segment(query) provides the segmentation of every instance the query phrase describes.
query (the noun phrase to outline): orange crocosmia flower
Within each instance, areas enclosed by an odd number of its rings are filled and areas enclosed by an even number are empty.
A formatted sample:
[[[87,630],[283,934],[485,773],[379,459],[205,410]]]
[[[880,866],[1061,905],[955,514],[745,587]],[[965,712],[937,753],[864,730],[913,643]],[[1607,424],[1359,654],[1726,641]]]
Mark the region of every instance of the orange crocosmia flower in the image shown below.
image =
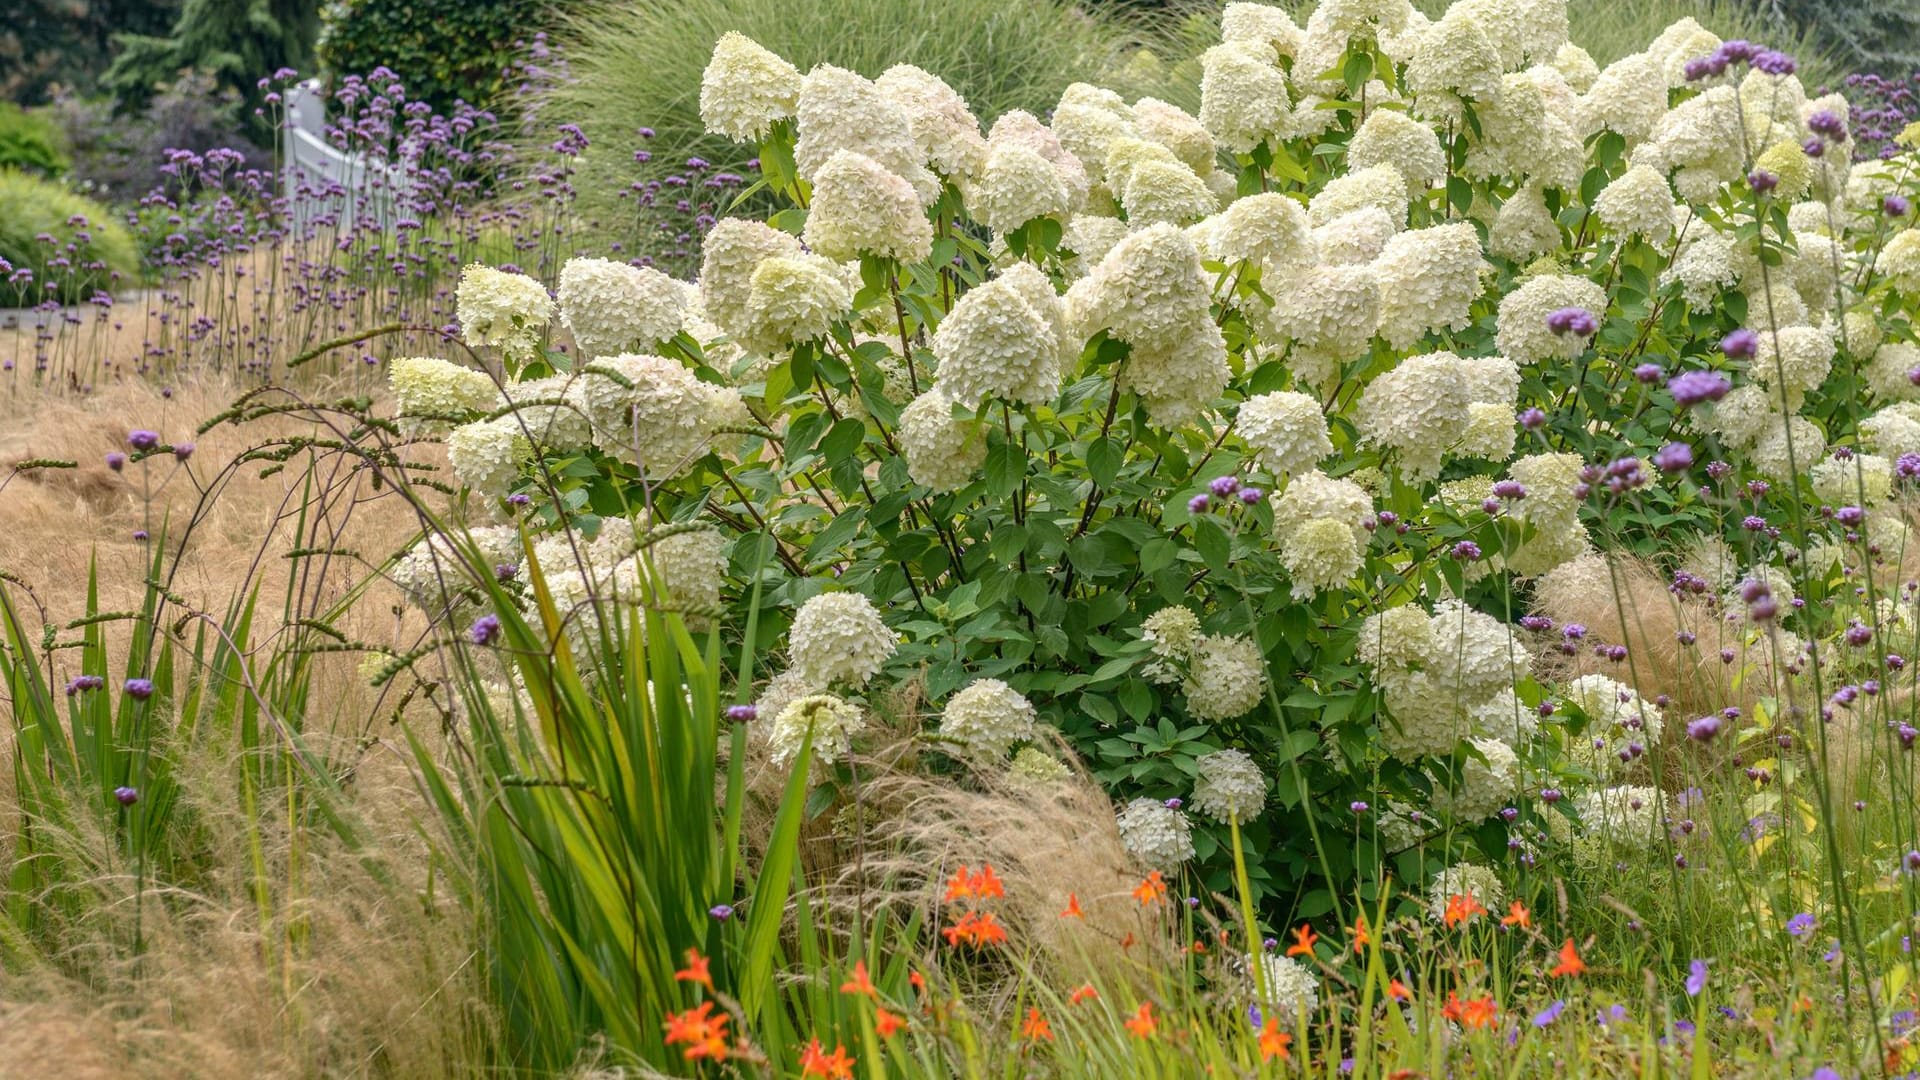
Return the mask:
[[[1129,950],[1137,944],[1137,940],[1135,936],[1132,932],[1128,932],[1124,937],[1120,944],[1123,950]]]
[[[1473,894],[1456,894],[1449,897],[1445,911],[1445,924],[1450,929],[1470,920],[1475,916],[1485,914],[1486,910]]]
[[[826,1054],[818,1038],[814,1038],[803,1051],[801,1056],[802,1076],[822,1077],[831,1080],[850,1080],[855,1060],[846,1054],[845,1046],[837,1044],[831,1055]]]
[[[1097,990],[1090,983],[1086,983],[1072,992],[1069,997],[1069,1004],[1076,1006],[1088,1000],[1098,998]]]
[[[710,992],[714,990],[714,984],[711,976],[709,961],[699,953],[697,949],[689,948],[686,954],[688,967],[675,972],[675,981],[695,982],[703,986]]]
[[[1124,1022],[1126,1029],[1135,1036],[1144,1039],[1151,1039],[1157,1032],[1158,1024],[1152,1013],[1152,1003],[1144,1000],[1139,1006],[1135,1014]]]
[[[876,1031],[881,1038],[890,1038],[897,1032],[908,1026],[905,1019],[883,1008],[876,1009],[875,1024]]]
[[[1510,905],[1509,912],[1501,921],[1501,925],[1511,927],[1515,926],[1525,929],[1532,927],[1530,913],[1523,903],[1515,899]]]
[[[943,902],[951,903],[974,896],[974,890],[969,868],[963,863],[948,880]]]
[[[1579,976],[1585,971],[1587,966],[1578,954],[1573,939],[1568,937],[1559,951],[1559,962],[1549,973],[1555,977],[1568,977]]]
[[[875,999],[878,995],[876,988],[870,980],[864,959],[857,960],[849,980],[841,985],[840,992],[854,994],[862,994]]]
[[[723,1061],[728,1053],[726,1027],[731,1017],[724,1014],[717,1016],[710,1015],[715,1003],[711,1001],[704,1001],[698,1006],[678,1014],[669,1014],[666,1019],[666,1044],[671,1045],[688,1044],[683,1056],[688,1060],[710,1059],[716,1061]]]
[[[1387,993],[1390,998],[1403,1001],[1411,999],[1411,990],[1397,978],[1391,979],[1387,988]]]
[[[1195,940],[1191,946],[1191,952],[1196,955],[1204,955],[1207,951],[1207,947],[1203,941]]]
[[[1258,1042],[1263,1061],[1278,1059],[1284,1062],[1290,1058],[1289,1048],[1292,1038],[1290,1034],[1280,1030],[1278,1020],[1270,1017],[1265,1023],[1259,1035]]]
[[[1054,1036],[1049,1022],[1037,1007],[1030,1007],[1022,1024],[1021,1031],[1022,1036],[1030,1041],[1052,1041]]]
[[[1085,919],[1085,914],[1080,903],[1077,898],[1077,894],[1070,892],[1066,908],[1060,912],[1060,917],[1065,918],[1069,917]]]
[[[1358,917],[1353,930],[1353,952],[1358,955],[1363,953],[1366,945],[1371,943],[1370,932],[1363,912]]]
[[[1314,944],[1317,940],[1317,936],[1312,930],[1309,924],[1302,924],[1293,931],[1294,943],[1287,948],[1286,956],[1312,955]]]
[[[909,979],[910,985],[917,991],[924,993],[926,988],[926,984],[924,976],[918,970],[910,970]]]
[[[992,913],[969,911],[957,922],[941,931],[951,947],[963,942],[975,947],[1004,943],[1009,939],[1006,930]]]
[[[1497,1016],[1498,1008],[1490,994],[1475,999],[1461,1000],[1455,992],[1449,990],[1448,1001],[1442,1012],[1443,1018],[1456,1022],[1469,1029],[1478,1029],[1492,1026]]]
[[[979,899],[1003,898],[1005,893],[1002,882],[995,874],[991,866],[984,863],[981,870],[971,878],[969,883],[974,896]]]
[[[1166,897],[1168,889],[1162,873],[1155,869],[1132,891],[1132,896],[1144,906]]]

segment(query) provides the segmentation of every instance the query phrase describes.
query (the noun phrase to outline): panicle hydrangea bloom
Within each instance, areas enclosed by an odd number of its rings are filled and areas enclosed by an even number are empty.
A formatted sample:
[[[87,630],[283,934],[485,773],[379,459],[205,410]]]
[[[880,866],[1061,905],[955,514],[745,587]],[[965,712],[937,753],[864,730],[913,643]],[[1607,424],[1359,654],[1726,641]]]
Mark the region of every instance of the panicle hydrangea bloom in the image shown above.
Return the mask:
[[[1200,620],[1190,609],[1179,605],[1170,605],[1146,617],[1141,624],[1142,639],[1149,643],[1155,659],[1143,667],[1143,674],[1153,682],[1164,684],[1178,683],[1200,637]]]
[[[1489,227],[1488,247],[1493,253],[1518,261],[1556,250],[1562,241],[1560,228],[1546,207],[1541,186],[1535,183],[1524,185],[1501,205]]]
[[[1920,454],[1920,402],[1896,402],[1862,421],[1861,432],[1864,442],[1883,454],[1896,459],[1907,454]]]
[[[1498,100],[1501,90],[1503,69],[1499,53],[1484,24],[1458,3],[1420,37],[1406,66],[1405,82],[1424,114],[1448,119],[1457,111],[1461,97],[1484,103]]]
[[[1162,223],[1132,233],[1113,248],[1093,271],[1070,287],[1066,300],[1074,340],[1082,340],[1104,329],[1133,348],[1121,371],[1122,386],[1140,395],[1153,421],[1170,426],[1186,423],[1218,398],[1230,377],[1224,339],[1211,314],[1211,289],[1192,238],[1176,227]]]
[[[516,427],[537,447],[562,453],[582,450],[591,445],[592,429],[587,417],[584,396],[585,379],[576,376],[556,375],[506,385],[501,391],[506,403],[513,406]]]
[[[1262,3],[1233,2],[1225,5],[1221,18],[1221,39],[1228,42],[1247,41],[1263,44],[1275,49],[1279,55],[1291,57],[1297,54],[1301,44],[1302,32],[1288,12],[1282,8]]]
[[[1527,279],[1503,298],[1498,307],[1496,346],[1501,353],[1522,364],[1533,364],[1547,361],[1576,359],[1587,349],[1588,341],[1576,334],[1556,334],[1548,326],[1548,314],[1567,308],[1580,308],[1601,319],[1607,310],[1608,298],[1598,284],[1583,277],[1558,274],[1542,274]]]
[[[1058,393],[1064,352],[1067,348],[1065,313],[1050,281],[1037,269],[1023,262],[964,294],[933,335],[932,348],[939,363],[939,387],[951,400],[973,407],[993,399],[1037,405],[1050,403]]]
[[[792,668],[813,685],[826,686],[842,680],[856,687],[866,685],[896,650],[898,636],[885,625],[873,603],[860,593],[835,592],[816,595],[802,604],[789,630],[789,656]]]
[[[820,687],[810,684],[798,671],[788,670],[770,679],[762,689],[755,703],[756,718],[766,724],[761,731],[767,731],[792,703],[820,692]]]
[[[1381,164],[1352,171],[1332,179],[1308,202],[1309,219],[1317,226],[1326,224],[1352,211],[1370,207],[1377,207],[1386,211],[1398,229],[1406,220],[1409,199],[1406,181],[1393,164]]]
[[[1463,376],[1465,368],[1460,358],[1446,351],[1409,357],[1372,380],[1363,392],[1358,406],[1357,423],[1362,441],[1393,450],[1403,474],[1412,482],[1420,482],[1437,475],[1444,456],[1459,440],[1469,424],[1473,389]]]
[[[1877,265],[1893,282],[1897,288],[1911,295],[1920,294],[1920,228],[1907,228],[1894,234],[1883,247]]]
[[[1283,491],[1271,496],[1280,559],[1290,575],[1292,596],[1303,600],[1322,590],[1344,586],[1359,572],[1364,559],[1368,535],[1362,523],[1372,514],[1372,501],[1363,489],[1349,481],[1330,478],[1315,468],[1293,476]]]
[[[1625,235],[1639,236],[1654,244],[1664,243],[1672,231],[1674,201],[1666,178],[1650,166],[1642,164],[1634,166],[1606,186],[1595,200],[1593,210],[1595,217],[1610,229]]]
[[[1339,363],[1365,351],[1379,321],[1380,288],[1371,266],[1319,266],[1310,267],[1290,279],[1286,288],[1274,292],[1272,306],[1255,316],[1270,344],[1293,343],[1292,365],[1297,377],[1310,387],[1323,387],[1337,374]]]
[[[898,64],[886,70],[874,81],[882,92],[898,103],[908,118],[911,135],[925,163],[945,177],[955,179],[977,177],[985,163],[987,145],[977,120],[960,94],[939,77],[911,64]]]
[[[1725,234],[1696,226],[1688,230],[1687,237],[1669,268],[1662,274],[1661,285],[1678,280],[1690,310],[1699,313],[1711,311],[1721,293],[1735,285],[1740,278],[1734,267],[1733,239]]]
[[[1147,96],[1133,105],[1134,123],[1141,137],[1166,147],[1183,164],[1202,177],[1209,176],[1214,170],[1217,147],[1211,135],[1196,117],[1175,105]]]
[[[1233,818],[1246,822],[1258,816],[1265,803],[1267,780],[1250,756],[1240,750],[1228,749],[1201,755],[1195,762],[1197,774],[1190,804],[1194,811],[1224,823]]]
[[[1308,471],[1334,451],[1325,417],[1318,401],[1308,395],[1291,391],[1280,391],[1253,396],[1240,405],[1235,427],[1260,467],[1277,476],[1287,476]]]
[[[1485,267],[1478,234],[1473,223],[1456,222],[1400,233],[1389,240],[1372,266],[1380,289],[1379,335],[1396,349],[1408,348],[1427,332],[1446,328],[1461,330],[1469,324],[1471,303],[1481,293],[1481,274]]]
[[[504,498],[518,479],[521,465],[532,453],[531,443],[522,433],[520,423],[512,414],[456,427],[447,437],[446,444],[449,463],[461,484],[488,498]]]
[[[1457,778],[1450,786],[1443,781],[1437,781],[1434,796],[1435,807],[1463,823],[1478,822],[1490,817],[1510,802],[1519,787],[1520,769],[1517,754],[1506,743],[1490,738],[1475,738],[1466,740],[1480,756],[1466,755]]]
[[[1259,704],[1266,689],[1266,662],[1257,645],[1245,636],[1202,635],[1195,644],[1182,685],[1189,714],[1201,720],[1227,720],[1243,715]]]
[[[1870,508],[1885,502],[1893,495],[1893,462],[1877,454],[1854,454],[1844,459],[1825,457],[1813,463],[1811,471],[1812,494],[1828,505],[1859,505]]]
[[[1072,774],[1068,766],[1035,747],[1023,747],[1014,754],[1008,769],[1009,779],[1018,784],[1039,785],[1049,784],[1068,779]]]
[[[1786,411],[1799,411],[1806,393],[1818,387],[1830,372],[1836,349],[1834,340],[1825,330],[1808,326],[1793,326],[1780,329],[1777,334],[1761,334],[1758,351],[1748,371],[1757,383],[1769,388],[1769,406]]]
[[[794,116],[803,78],[792,64],[735,31],[722,34],[702,75],[699,101],[700,117],[708,130],[740,142],[756,142],[769,134],[776,122]]]
[[[1346,213],[1312,230],[1313,251],[1321,263],[1334,266],[1353,266],[1366,265],[1384,293],[1389,283],[1380,279],[1379,269],[1372,265],[1386,249],[1388,244],[1401,230],[1390,211],[1377,206],[1367,206]]]
[[[796,106],[798,138],[793,151],[798,174],[812,183],[837,152],[854,152],[866,156],[913,187],[921,204],[931,203],[940,191],[939,180],[921,164],[923,155],[913,136],[912,124],[905,109],[873,82],[848,69],[821,63],[804,77]]]
[[[413,605],[435,620],[462,621],[478,611],[481,593],[473,582],[474,573],[490,572],[493,566],[517,567],[524,557],[518,528],[503,525],[474,528],[455,539],[437,531],[417,542],[395,561],[389,573],[394,583]],[[462,553],[470,542],[487,566],[478,570],[469,568]]]
[[[1296,200],[1278,192],[1264,192],[1237,199],[1202,225],[1205,237],[1205,253],[1210,257],[1229,264],[1246,261],[1272,272],[1278,272],[1312,260],[1311,225],[1304,207]]]
[[[1580,500],[1574,496],[1574,486],[1580,482],[1583,463],[1577,455],[1560,452],[1526,456],[1509,465],[1508,477],[1522,485],[1527,494],[1511,508],[1515,518],[1533,527],[1535,533],[1507,555],[1507,565],[1516,573],[1524,577],[1538,577],[1587,551],[1590,537],[1579,518]]]
[[[1572,800],[1585,835],[1615,846],[1641,850],[1647,850],[1659,841],[1666,806],[1664,794],[1658,788],[1636,785],[1623,785],[1577,793]]]
[[[1810,419],[1796,415],[1788,417],[1771,416],[1762,432],[1749,451],[1749,462],[1762,476],[1779,483],[1791,483],[1798,474],[1826,455],[1828,449],[1823,433]]]
[[[1132,800],[1118,813],[1116,821],[1124,849],[1150,868],[1171,872],[1193,857],[1195,852],[1191,837],[1191,827],[1185,814],[1154,799],[1142,797]]]
[[[670,476],[703,449],[710,435],[711,401],[718,388],[702,382],[679,362],[646,354],[625,354],[596,361],[583,375],[581,397],[593,429],[595,446],[621,460],[641,465],[653,476]],[[594,369],[603,369],[618,376],[617,380]]]
[[[971,754],[996,761],[1004,758],[1013,744],[1032,740],[1038,732],[1036,711],[1028,700],[1001,680],[982,677],[954,695],[942,711],[938,734],[961,743]]]
[[[917,397],[901,411],[897,435],[910,478],[938,493],[950,492],[966,486],[978,476],[986,456],[987,441],[979,421],[957,419],[952,415],[954,404],[939,387],[933,387]]]
[[[643,540],[640,547],[628,557],[638,561],[647,572],[642,580],[664,595],[658,598],[662,607],[680,612],[690,628],[700,632],[709,626],[709,614],[719,609],[722,602],[721,590],[726,566],[726,538],[713,528],[693,528]]]
[[[969,207],[980,221],[999,234],[1008,233],[1039,217],[1065,218],[1071,205],[1071,196],[1055,165],[1033,147],[1005,142],[989,146],[979,181],[969,189],[967,196]]]
[[[1457,896],[1470,897],[1489,913],[1497,912],[1505,906],[1506,892],[1497,872],[1480,864],[1461,862],[1448,867],[1435,877],[1428,889],[1428,915],[1436,922],[1444,923],[1450,902]]]
[[[813,756],[821,762],[830,765],[851,753],[851,739],[867,727],[866,716],[860,707],[832,694],[821,693],[801,697],[788,704],[773,721],[769,736],[772,762],[777,766],[788,767],[799,757],[807,736],[811,731]]]
[[[465,342],[472,348],[495,347],[514,359],[527,356],[537,349],[542,335],[553,314],[554,302],[542,284],[525,274],[510,273],[475,263],[464,268],[456,292],[456,314]]]
[[[1108,168],[1111,146],[1122,141],[1136,141],[1138,132],[1132,108],[1115,92],[1083,83],[1068,85],[1052,114],[1049,127],[1064,149],[1080,161],[1094,181],[1104,181],[1117,193],[1125,179],[1115,177]]]
[[[574,257],[561,270],[558,290],[560,314],[583,357],[597,357],[653,348],[677,335],[685,320],[686,297],[679,284],[661,271],[598,258]]]
[[[1668,89],[1663,64],[1659,58],[1644,52],[1621,58],[1600,71],[1582,100],[1594,131],[1611,130],[1633,142],[1646,138],[1667,112]]]
[[[1565,700],[1579,708],[1590,722],[1582,734],[1571,738],[1568,749],[1573,760],[1603,774],[1623,766],[1616,752],[1632,743],[1650,746],[1658,741],[1664,728],[1664,717],[1659,707],[1643,699],[1633,689],[1600,674],[1588,674],[1574,680],[1566,687]]]
[[[403,433],[413,436],[443,433],[451,428],[454,418],[467,413],[492,411],[499,396],[494,382],[485,372],[461,367],[438,357],[396,358],[388,363],[388,381],[395,400],[397,422]]]
[[[1361,170],[1380,165],[1391,166],[1403,177],[1411,195],[1416,196],[1446,177],[1446,160],[1436,131],[1403,112],[1389,109],[1374,109],[1348,142],[1346,159],[1349,170]]]
[[[748,318],[753,276],[761,262],[775,257],[798,258],[805,252],[797,238],[758,221],[736,218],[717,220],[702,242],[702,264],[698,283],[702,312],[723,332],[738,343],[750,335]]]
[[[1222,148],[1232,153],[1245,153],[1281,132],[1286,124],[1291,101],[1284,74],[1278,66],[1271,44],[1237,39],[1209,48],[1201,57],[1202,68],[1200,122]]]
[[[922,210],[912,185],[865,154],[844,150],[835,152],[815,172],[813,198],[802,234],[803,241],[817,253],[831,260],[846,261],[868,256],[914,262],[926,259],[931,251],[933,225]]]
[[[1204,180],[1190,168],[1177,160],[1145,160],[1128,170],[1115,188],[1129,221],[1137,226],[1163,222],[1182,225],[1213,213],[1217,207],[1216,199]]]
[[[1258,963],[1264,968],[1265,997],[1261,1002],[1263,1015],[1269,1014],[1283,1027],[1292,1027],[1303,1012],[1310,1015],[1318,1006],[1318,980],[1312,970],[1293,958],[1274,952],[1266,952],[1255,958],[1249,956],[1248,988],[1256,997],[1260,983],[1251,973],[1251,964]]]
[[[751,272],[745,308],[733,336],[742,347],[756,354],[774,354],[792,345],[825,337],[833,324],[852,307],[853,293],[839,266],[816,254],[804,253],[789,257],[778,256],[762,260]]]
[[[1848,333],[1854,355],[1870,355],[1871,359],[1861,372],[1875,394],[1886,400],[1912,399],[1920,395],[1920,386],[1915,385],[1910,373],[1920,368],[1920,345],[1904,342],[1890,342],[1874,348],[1866,334],[1849,322]]]

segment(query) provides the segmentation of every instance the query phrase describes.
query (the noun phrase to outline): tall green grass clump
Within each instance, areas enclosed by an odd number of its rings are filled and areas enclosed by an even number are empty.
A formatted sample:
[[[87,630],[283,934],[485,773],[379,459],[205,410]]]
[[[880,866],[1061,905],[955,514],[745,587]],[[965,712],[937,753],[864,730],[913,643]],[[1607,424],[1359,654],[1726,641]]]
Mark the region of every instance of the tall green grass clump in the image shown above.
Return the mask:
[[[138,270],[138,252],[129,234],[105,206],[65,189],[61,184],[20,172],[0,169],[0,257],[8,266],[0,282],[0,302],[9,306],[30,306],[51,298],[65,304],[82,303],[97,292],[125,288]]]

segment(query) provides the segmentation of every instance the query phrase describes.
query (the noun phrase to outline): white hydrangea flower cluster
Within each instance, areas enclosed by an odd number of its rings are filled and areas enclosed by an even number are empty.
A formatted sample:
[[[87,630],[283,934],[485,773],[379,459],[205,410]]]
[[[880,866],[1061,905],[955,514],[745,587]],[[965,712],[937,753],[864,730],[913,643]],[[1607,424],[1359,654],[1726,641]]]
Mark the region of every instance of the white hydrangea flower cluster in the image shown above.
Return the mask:
[[[1016,783],[1030,785],[1047,785],[1067,779],[1073,774],[1068,766],[1035,747],[1027,746],[1016,751],[1008,768],[1009,779]]]
[[[1534,534],[1505,556],[1507,566],[1522,577],[1537,577],[1586,552],[1590,545],[1589,535],[1579,516],[1581,500],[1574,494],[1584,465],[1577,454],[1545,453],[1522,457],[1510,464],[1507,477],[1521,484],[1526,494],[1512,505],[1511,514],[1534,529]]]
[[[771,759],[776,766],[789,767],[798,759],[809,732],[812,736],[812,751],[815,758],[825,764],[832,764],[851,753],[852,738],[865,730],[867,723],[864,711],[858,706],[835,695],[822,693],[803,696],[786,705],[773,721],[769,736]]]
[[[1511,714],[1512,687],[1531,665],[1531,652],[1514,638],[1503,623],[1454,599],[1440,602],[1431,616],[1413,605],[1390,608],[1366,619],[1359,630],[1358,657],[1370,668],[1372,681],[1383,690],[1390,722],[1381,726],[1381,746],[1401,760],[1451,755],[1460,740],[1478,735],[1521,737],[1526,731]]]
[[[910,186],[923,206],[939,196],[939,179],[922,165],[923,155],[913,136],[913,126],[907,111],[874,82],[850,70],[821,63],[803,78],[795,109],[798,138],[793,149],[795,162],[800,177],[817,184],[822,171],[837,154],[845,152],[862,155]]]
[[[1301,473],[1289,480],[1284,490],[1270,497],[1281,561],[1290,574],[1292,596],[1305,600],[1320,591],[1341,587],[1351,581],[1363,563],[1369,535],[1364,524],[1373,514],[1372,500],[1363,489],[1350,481],[1331,478],[1316,469]]]
[[[880,90],[899,105],[908,118],[911,135],[925,162],[943,177],[959,180],[977,176],[984,165],[988,147],[977,120],[960,94],[939,77],[911,64],[898,64],[883,72],[875,81]]]
[[[1179,682],[1201,636],[1201,621],[1189,608],[1172,604],[1155,612],[1144,619],[1141,626],[1142,639],[1149,643],[1154,659],[1142,669],[1143,675],[1155,683],[1168,684]]]
[[[532,454],[532,445],[522,432],[520,420],[512,414],[458,426],[447,436],[446,443],[449,463],[462,485],[484,497],[496,499],[506,497],[519,477],[521,466]]]
[[[1815,495],[1826,504],[1837,507],[1851,505],[1870,508],[1888,501],[1892,494],[1893,476],[1892,462],[1885,457],[1872,454],[1854,454],[1845,459],[1829,457],[1815,463],[1809,473]]]
[[[597,258],[573,257],[561,269],[558,292],[560,313],[582,356],[591,358],[652,349],[679,334],[685,320],[686,296],[679,283],[660,271]]]
[[[954,418],[954,403],[939,386],[926,390],[902,410],[896,435],[911,479],[937,493],[945,493],[965,487],[978,476],[987,452],[987,441],[980,421]]]
[[[1636,690],[1598,673],[1581,676],[1567,685],[1563,699],[1579,709],[1590,721],[1581,736],[1570,737],[1569,755],[1574,761],[1602,775],[1624,768],[1633,757],[1631,746],[1649,747],[1660,739],[1664,728],[1664,716],[1660,707],[1642,698]]]
[[[1187,423],[1218,399],[1230,376],[1224,339],[1211,313],[1211,290],[1192,238],[1173,225],[1160,223],[1132,233],[1118,243],[1088,275],[1071,286],[1065,298],[1075,336],[1083,339],[1103,330],[1132,346],[1121,373],[1122,385],[1140,396],[1155,423],[1171,427]]]
[[[1118,813],[1116,821],[1124,848],[1148,868],[1172,872],[1193,857],[1195,852],[1191,836],[1191,826],[1185,814],[1157,800],[1142,797],[1132,800]]]
[[[702,305],[708,318],[729,338],[750,353],[773,354],[791,345],[820,338],[852,307],[853,291],[839,265],[804,249],[797,238],[754,220],[726,219],[716,222],[705,238],[699,285]]]
[[[475,263],[464,268],[456,290],[456,314],[465,343],[474,348],[494,347],[515,360],[529,356],[536,350],[554,309],[554,302],[543,284],[526,275],[504,271]]]
[[[802,604],[789,630],[789,656],[791,667],[812,685],[824,687],[842,681],[854,687],[865,686],[895,652],[899,637],[883,623],[879,612],[866,596],[851,591],[818,594]]]
[[[1624,785],[1580,792],[1573,797],[1572,804],[1581,824],[1584,835],[1617,848],[1646,850],[1658,842],[1665,827],[1665,796],[1659,789],[1649,786]]]
[[[795,115],[803,77],[793,65],[738,32],[728,31],[720,37],[702,77],[699,101],[700,117],[708,130],[741,142],[754,142],[766,137],[776,123]]]
[[[813,173],[814,193],[801,239],[814,251],[829,259],[845,261],[867,256],[910,262],[925,260],[931,252],[933,228],[912,185],[869,156],[850,150],[837,150]]]
[[[1437,475],[1445,458],[1453,452],[1502,457],[1511,452],[1513,430],[1510,420],[1520,380],[1517,365],[1504,357],[1463,359],[1447,351],[1409,357],[1368,384],[1358,404],[1357,422],[1363,441],[1391,450],[1404,477],[1417,483]],[[1493,424],[1477,423],[1475,405],[1493,406],[1479,415],[1492,418]]]
[[[1038,733],[1036,710],[1029,700],[999,679],[983,678],[973,682],[952,697],[942,711],[938,734],[960,744],[974,756],[987,760],[1002,761],[1013,744],[1032,740]]]
[[[1492,918],[1505,906],[1506,890],[1496,871],[1489,867],[1475,863],[1461,862],[1448,867],[1439,873],[1429,885],[1427,910],[1430,918],[1444,924],[1449,906],[1455,897],[1470,897],[1490,914],[1474,918]]]
[[[1469,324],[1471,303],[1481,294],[1484,263],[1478,233],[1471,222],[1456,222],[1400,233],[1389,239],[1371,265],[1380,289],[1379,335],[1396,349],[1408,348],[1430,331],[1445,329],[1462,330]]]
[[[1493,738],[1475,738],[1467,741],[1479,756],[1467,755],[1464,759],[1458,777],[1451,782],[1436,780],[1434,802],[1436,809],[1450,814],[1461,823],[1478,822],[1491,816],[1509,803],[1519,789],[1520,769],[1517,754],[1508,744]]]
[[[1270,1016],[1284,1027],[1292,1027],[1301,1013],[1312,1013],[1318,1006],[1318,979],[1308,967],[1292,958],[1276,952],[1266,952],[1256,958],[1249,956],[1248,989],[1257,993],[1259,982],[1252,974],[1251,965],[1257,963],[1262,966],[1266,993],[1261,1005],[1263,1017]]]
[[[1267,683],[1266,662],[1256,643],[1244,636],[1203,635],[1197,639],[1189,656],[1182,688],[1188,711],[1194,717],[1205,720],[1227,720],[1243,715],[1257,706],[1265,694]]]
[[[1526,280],[1502,299],[1499,305],[1496,344],[1500,352],[1519,363],[1536,364],[1577,359],[1588,348],[1588,339],[1574,333],[1556,333],[1549,327],[1548,316],[1561,309],[1578,308],[1592,315],[1596,323],[1604,321],[1609,299],[1598,284],[1583,277],[1560,274],[1540,274]]]
[[[1020,263],[964,294],[934,334],[932,347],[939,364],[938,387],[950,400],[976,409],[990,399],[1035,405],[1050,404],[1056,395],[1072,349],[1064,307],[1049,278],[1031,264]]]
[[[427,357],[394,358],[388,365],[388,384],[396,405],[396,421],[403,434],[414,437],[442,434],[450,430],[454,422],[468,413],[492,411],[499,395],[493,380],[486,372],[462,367],[442,359]]]
[[[725,389],[702,381],[677,361],[646,354],[624,354],[597,360],[585,369],[580,394],[596,447],[612,457],[644,467],[651,476],[670,476],[703,451],[711,438],[713,424],[725,415],[715,408]]]
[[[470,529],[456,540],[441,532],[433,532],[410,547],[390,566],[389,577],[412,605],[426,613],[431,619],[456,621],[479,613],[479,587],[474,581],[474,574],[496,574],[503,568],[511,572],[518,568],[524,557],[519,529],[507,524]],[[469,568],[461,553],[470,542],[486,565]]]
[[[1197,775],[1190,803],[1194,811],[1224,823],[1236,818],[1244,822],[1257,817],[1264,805],[1268,782],[1256,763],[1243,750],[1227,749],[1202,755],[1195,762]]]
[[[1305,394],[1289,391],[1278,391],[1254,396],[1244,402],[1238,411],[1236,428],[1260,467],[1280,478],[1310,471],[1334,451],[1326,419],[1319,402]]]

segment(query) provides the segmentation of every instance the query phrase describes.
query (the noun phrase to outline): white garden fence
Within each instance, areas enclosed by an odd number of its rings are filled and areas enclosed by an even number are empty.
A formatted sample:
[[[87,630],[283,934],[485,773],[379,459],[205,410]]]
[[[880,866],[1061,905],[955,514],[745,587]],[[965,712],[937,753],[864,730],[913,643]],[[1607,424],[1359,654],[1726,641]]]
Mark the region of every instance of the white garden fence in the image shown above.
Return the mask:
[[[362,156],[345,153],[326,142],[326,97],[317,80],[305,80],[288,89],[285,98],[287,117],[281,186],[295,227],[330,218],[343,232],[364,221],[386,229],[394,224],[396,195],[404,191],[405,177],[399,168],[369,164]]]

